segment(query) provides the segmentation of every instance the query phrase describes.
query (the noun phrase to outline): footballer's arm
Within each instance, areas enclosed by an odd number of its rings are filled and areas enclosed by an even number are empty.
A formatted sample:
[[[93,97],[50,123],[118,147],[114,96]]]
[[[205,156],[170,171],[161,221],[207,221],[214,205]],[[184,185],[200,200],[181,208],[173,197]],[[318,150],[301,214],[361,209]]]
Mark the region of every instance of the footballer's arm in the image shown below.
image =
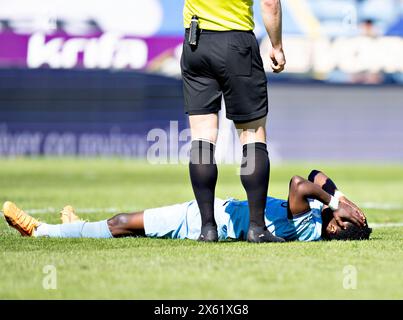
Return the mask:
[[[329,178],[326,174],[320,171],[316,170],[312,170],[308,177],[308,180],[313,183],[319,185],[323,190],[332,195],[335,196],[338,189],[336,185],[333,181],[333,180]]]
[[[290,180],[289,195],[289,209],[292,215],[300,214],[310,210],[308,199],[314,199],[318,200],[326,205],[332,206],[332,202],[337,200],[330,194],[324,190],[317,184],[311,182],[299,176],[295,176]],[[333,215],[337,223],[340,227],[345,228],[344,220],[350,221],[358,226],[365,226],[365,220],[355,209],[341,201],[338,204],[338,208],[334,210]]]
[[[312,170],[308,177],[308,180],[315,184],[319,185],[323,190],[334,196],[340,200],[340,201],[345,203],[351,206],[356,210],[364,217],[364,215],[361,209],[354,203],[347,198],[337,187],[333,180],[324,173],[324,172],[316,170]]]

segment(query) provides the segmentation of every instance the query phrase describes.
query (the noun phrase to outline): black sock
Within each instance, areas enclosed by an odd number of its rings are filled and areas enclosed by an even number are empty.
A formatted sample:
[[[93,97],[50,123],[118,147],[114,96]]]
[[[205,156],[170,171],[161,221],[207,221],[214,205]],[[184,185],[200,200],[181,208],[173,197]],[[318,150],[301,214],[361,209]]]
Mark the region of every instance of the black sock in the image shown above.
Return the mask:
[[[250,227],[264,227],[265,225],[264,217],[270,173],[270,164],[266,144],[262,143],[253,143],[251,144],[247,144],[243,146],[243,156],[241,170],[241,181],[246,191],[249,205],[250,217]]]
[[[202,221],[202,227],[209,226],[217,226],[214,217],[214,206],[215,190],[218,174],[217,168],[214,157],[215,146],[210,142],[199,140],[194,140],[191,145],[189,169],[192,186],[200,210]]]

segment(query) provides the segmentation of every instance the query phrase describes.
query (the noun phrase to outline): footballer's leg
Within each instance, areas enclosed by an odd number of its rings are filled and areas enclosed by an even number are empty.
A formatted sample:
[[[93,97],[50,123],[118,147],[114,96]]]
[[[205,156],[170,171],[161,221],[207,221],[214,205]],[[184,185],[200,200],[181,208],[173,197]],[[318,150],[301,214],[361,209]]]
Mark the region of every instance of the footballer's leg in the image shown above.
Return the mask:
[[[109,219],[96,222],[89,222],[80,220],[74,213],[74,209],[70,206],[64,207],[61,213],[62,224],[53,225],[40,222],[17,207],[14,203],[8,201],[3,204],[4,217],[9,225],[19,231],[23,236],[46,237],[71,238],[107,238],[127,236],[139,236],[144,235],[143,212],[139,212],[128,214],[119,214]]]
[[[34,232],[33,235],[37,237],[45,236],[50,237],[75,238],[104,238],[138,236],[145,236],[143,218],[143,212],[136,212],[134,213],[123,213],[116,215],[109,219],[96,222],[89,222],[78,220],[57,225],[51,225],[43,223],[39,224],[39,225]],[[73,220],[69,217],[68,221]],[[63,210],[66,211],[66,206]]]
[[[141,212],[129,213],[130,214],[122,213],[117,215],[109,219],[107,222],[109,229],[113,237],[139,236],[145,236],[144,225],[144,211],[139,211]]]
[[[113,237],[138,236],[145,236],[144,227],[144,210],[139,212],[129,213],[122,213],[115,216],[107,220],[108,227]],[[60,214],[61,218],[63,224],[68,223],[72,223],[78,221],[83,221],[76,215],[73,207],[69,205],[64,207]]]

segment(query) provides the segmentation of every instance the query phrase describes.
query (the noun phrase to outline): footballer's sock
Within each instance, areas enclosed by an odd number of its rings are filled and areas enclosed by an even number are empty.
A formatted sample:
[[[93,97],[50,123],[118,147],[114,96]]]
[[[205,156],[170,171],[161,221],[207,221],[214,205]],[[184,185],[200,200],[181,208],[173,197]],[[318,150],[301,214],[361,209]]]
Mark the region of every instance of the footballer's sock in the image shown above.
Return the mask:
[[[89,222],[81,221],[70,223],[63,224],[53,225],[42,223],[37,227],[34,233],[35,238],[36,237],[67,238],[112,238],[112,235],[107,224],[107,220],[96,222]]]
[[[241,181],[247,194],[250,214],[250,227],[265,227],[264,215],[265,211],[270,173],[270,163],[267,150],[267,147],[265,143],[252,143],[243,145],[243,156],[241,168]]]
[[[217,166],[214,157],[215,145],[209,142],[202,140],[194,140],[191,145],[189,169],[192,186],[201,214],[202,224],[202,228],[216,228],[216,223],[214,217],[214,205],[215,189],[218,175]]]

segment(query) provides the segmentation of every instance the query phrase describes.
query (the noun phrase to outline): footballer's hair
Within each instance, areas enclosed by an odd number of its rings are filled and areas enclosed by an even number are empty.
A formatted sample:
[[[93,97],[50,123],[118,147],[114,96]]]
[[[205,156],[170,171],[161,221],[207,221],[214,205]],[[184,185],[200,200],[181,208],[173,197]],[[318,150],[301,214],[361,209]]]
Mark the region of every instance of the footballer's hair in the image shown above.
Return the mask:
[[[347,228],[345,229],[339,229],[336,233],[332,234],[326,234],[325,237],[326,240],[345,240],[343,241],[350,240],[368,240],[372,231],[372,229],[368,227],[368,226],[367,222],[365,222],[365,226],[361,227],[359,227],[352,223],[348,222],[347,223]]]

